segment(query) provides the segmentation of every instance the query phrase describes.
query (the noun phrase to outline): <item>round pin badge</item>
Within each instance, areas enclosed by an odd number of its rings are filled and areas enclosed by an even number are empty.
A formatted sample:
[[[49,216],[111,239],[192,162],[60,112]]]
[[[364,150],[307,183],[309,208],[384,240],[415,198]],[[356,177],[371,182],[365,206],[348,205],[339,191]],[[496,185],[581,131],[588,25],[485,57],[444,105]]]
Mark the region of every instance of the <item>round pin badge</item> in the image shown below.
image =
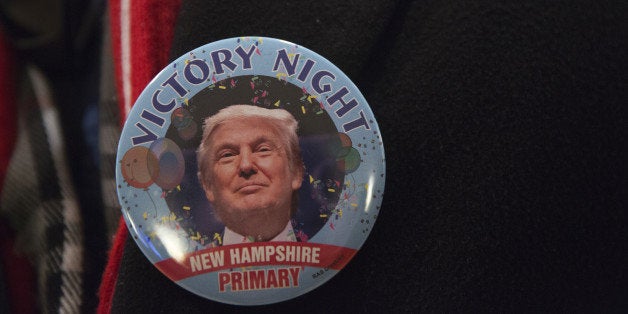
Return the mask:
[[[241,37],[218,41],[200,47],[178,58],[159,73],[142,92],[128,116],[118,146],[116,176],[118,193],[123,215],[132,237],[145,255],[163,274],[187,290],[212,300],[235,305],[258,305],[279,302],[296,297],[322,285],[347,265],[367,238],[378,216],[384,191],[385,165],[383,142],[374,116],[362,94],[343,72],[326,59],[306,48],[286,41],[261,37]]]

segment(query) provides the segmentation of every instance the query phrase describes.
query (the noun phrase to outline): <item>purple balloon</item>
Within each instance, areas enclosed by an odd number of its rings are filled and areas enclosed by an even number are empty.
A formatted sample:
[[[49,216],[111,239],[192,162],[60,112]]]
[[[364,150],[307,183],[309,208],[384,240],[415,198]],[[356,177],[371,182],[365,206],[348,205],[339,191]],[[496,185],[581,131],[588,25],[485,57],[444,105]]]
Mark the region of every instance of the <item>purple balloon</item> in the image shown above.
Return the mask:
[[[185,162],[181,150],[175,142],[167,138],[161,138],[154,141],[151,145],[149,150],[155,155],[156,168],[160,170],[153,175],[153,181],[164,190],[171,190],[179,185],[183,177],[185,170]],[[150,169],[155,167],[149,167]]]

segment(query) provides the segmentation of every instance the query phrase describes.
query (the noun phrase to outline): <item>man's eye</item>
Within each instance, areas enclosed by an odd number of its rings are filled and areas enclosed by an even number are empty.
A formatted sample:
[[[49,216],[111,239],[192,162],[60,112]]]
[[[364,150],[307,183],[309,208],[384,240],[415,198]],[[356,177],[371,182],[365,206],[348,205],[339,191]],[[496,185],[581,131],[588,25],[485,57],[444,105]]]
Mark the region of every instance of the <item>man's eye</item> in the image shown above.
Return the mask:
[[[271,147],[266,145],[264,145],[257,148],[258,153],[259,152],[268,152],[272,151]]]
[[[220,160],[221,159],[230,158],[235,156],[235,153],[230,151],[226,152],[224,152],[219,155]]]

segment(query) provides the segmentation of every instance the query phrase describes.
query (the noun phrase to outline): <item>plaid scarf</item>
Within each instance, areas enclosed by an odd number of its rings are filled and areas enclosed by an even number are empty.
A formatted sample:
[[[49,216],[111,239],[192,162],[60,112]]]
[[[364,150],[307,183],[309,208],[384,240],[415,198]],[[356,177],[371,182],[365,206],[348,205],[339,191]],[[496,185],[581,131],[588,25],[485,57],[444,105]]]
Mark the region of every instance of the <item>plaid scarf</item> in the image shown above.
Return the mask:
[[[83,258],[84,242],[81,217],[74,187],[71,180],[65,153],[65,147],[58,115],[49,85],[41,71],[33,66],[27,66],[18,102],[18,128],[17,141],[8,167],[0,201],[0,215],[8,219],[12,227],[17,233],[16,249],[29,255],[36,271],[38,280],[37,285],[40,311],[46,313],[52,312],[75,313],[80,311],[83,291]]]

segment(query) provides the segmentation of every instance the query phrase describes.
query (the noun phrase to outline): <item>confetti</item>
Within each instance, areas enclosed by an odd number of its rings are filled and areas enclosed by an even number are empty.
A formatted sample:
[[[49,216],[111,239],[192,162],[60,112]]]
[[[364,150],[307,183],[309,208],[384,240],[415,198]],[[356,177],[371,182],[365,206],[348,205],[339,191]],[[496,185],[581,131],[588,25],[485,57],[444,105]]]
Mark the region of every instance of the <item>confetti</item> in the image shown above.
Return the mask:
[[[214,235],[213,240],[217,240],[219,245],[222,245],[222,239],[220,234],[218,233],[214,233]]]
[[[190,236],[190,239],[196,241],[201,239],[201,236],[199,232],[197,230],[196,235],[194,235]]]
[[[306,233],[301,230],[299,230],[297,234],[297,236],[301,241],[302,242],[306,242],[310,239],[309,238]]]

